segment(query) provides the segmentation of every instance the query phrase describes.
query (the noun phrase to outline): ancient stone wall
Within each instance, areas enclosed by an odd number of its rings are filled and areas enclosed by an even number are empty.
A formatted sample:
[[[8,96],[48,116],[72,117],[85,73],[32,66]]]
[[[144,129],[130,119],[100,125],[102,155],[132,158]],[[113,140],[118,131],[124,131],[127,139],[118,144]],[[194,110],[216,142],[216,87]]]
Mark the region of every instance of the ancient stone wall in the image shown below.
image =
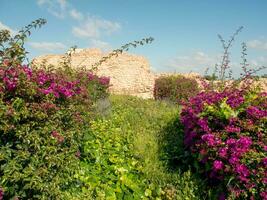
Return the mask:
[[[111,83],[110,92],[116,94],[123,94],[132,95],[144,98],[153,98],[153,90],[155,79],[161,76],[173,75],[173,73],[154,73],[150,70],[150,66],[148,60],[142,56],[132,55],[127,53],[123,53],[117,57],[112,58],[98,67],[97,75],[101,75],[111,77]],[[72,56],[71,62],[71,66],[75,68],[80,67],[85,67],[88,69],[90,69],[92,65],[99,61],[102,57],[106,55],[98,49],[78,49]],[[34,65],[39,66],[45,61],[47,65],[52,65],[56,67],[59,63],[63,61],[63,55],[43,55],[35,58],[32,62]],[[200,79],[200,75],[196,73],[190,73],[188,74],[181,74],[187,77],[196,79],[199,84],[201,83]],[[267,79],[261,79],[261,83],[267,92]]]
[[[153,88],[155,76],[150,70],[149,62],[144,57],[135,55],[131,55],[126,53],[123,53],[117,57],[112,58],[98,67],[97,75],[109,76],[111,79],[111,84],[110,91],[115,94],[125,94],[137,96],[145,98],[153,98]],[[72,56],[71,62],[71,66],[75,68],[80,67],[85,67],[90,69],[92,65],[100,60],[105,54],[97,49],[85,49],[76,51]],[[35,66],[41,65],[41,63],[45,61],[47,65],[51,65],[58,66],[59,63],[62,62],[63,56],[61,55],[45,55],[34,58],[32,62]]]

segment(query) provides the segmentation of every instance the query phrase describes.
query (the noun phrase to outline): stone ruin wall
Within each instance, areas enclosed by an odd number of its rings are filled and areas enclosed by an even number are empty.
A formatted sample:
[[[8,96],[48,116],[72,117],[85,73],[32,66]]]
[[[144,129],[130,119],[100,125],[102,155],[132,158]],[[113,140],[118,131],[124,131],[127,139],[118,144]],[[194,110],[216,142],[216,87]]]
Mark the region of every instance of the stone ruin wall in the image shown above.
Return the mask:
[[[153,98],[153,89],[155,77],[155,73],[151,72],[149,63],[147,59],[142,56],[132,55],[125,53],[123,53],[117,57],[112,58],[108,60],[98,67],[97,75],[106,76],[110,77],[110,84],[111,82],[110,92],[114,94],[121,94],[132,95],[144,98]],[[79,50],[72,54],[71,66],[75,68],[80,67],[86,67],[88,70],[94,64],[99,61],[102,57],[106,55],[98,49],[82,49],[84,50]],[[36,66],[41,66],[44,61],[46,65],[52,65],[56,67],[59,63],[63,61],[63,55],[43,55],[45,56],[40,56],[33,59],[32,64]]]
[[[123,53],[117,57],[112,58],[103,63],[98,69],[97,74],[103,76],[107,76],[111,78],[111,82],[110,92],[114,94],[123,94],[136,96],[144,98],[153,98],[153,90],[155,79],[161,76],[171,75],[174,73],[155,73],[151,71],[149,63],[147,59],[142,56],[132,55],[127,53]],[[80,67],[85,67],[89,69],[94,64],[99,61],[102,57],[106,55],[98,49],[78,49],[72,55],[71,66],[75,68]],[[45,65],[49,65],[58,66],[61,61],[62,63],[63,55],[45,55],[37,57],[32,61],[33,65],[37,66],[41,66],[44,61]],[[200,84],[199,74],[195,73],[188,74],[181,74],[189,78],[195,78]],[[261,79],[261,84],[262,82],[266,92],[267,90],[267,79]]]

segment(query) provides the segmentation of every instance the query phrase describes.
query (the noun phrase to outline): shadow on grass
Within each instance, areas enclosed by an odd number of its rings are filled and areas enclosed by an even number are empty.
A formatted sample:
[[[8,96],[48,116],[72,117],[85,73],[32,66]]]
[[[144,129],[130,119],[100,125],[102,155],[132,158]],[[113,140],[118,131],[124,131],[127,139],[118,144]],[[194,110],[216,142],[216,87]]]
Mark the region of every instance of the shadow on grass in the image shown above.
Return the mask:
[[[215,192],[208,184],[206,177],[203,176],[197,173],[194,167],[194,161],[189,152],[185,150],[184,143],[183,144],[184,135],[183,126],[180,121],[178,117],[177,117],[164,126],[159,133],[159,145],[160,159],[164,164],[165,168],[167,169],[169,173],[175,175],[176,177],[178,173],[181,177],[188,173],[190,174],[190,181],[192,181],[191,186],[198,186],[194,190],[196,195],[196,199],[217,199]]]
[[[193,167],[194,166],[190,166],[191,160],[189,160],[188,152],[186,152],[184,146],[183,141],[184,135],[183,126],[180,122],[179,118],[177,117],[171,121],[160,131],[159,136],[160,158],[166,166],[170,171],[174,171],[178,170],[182,172],[186,171]]]

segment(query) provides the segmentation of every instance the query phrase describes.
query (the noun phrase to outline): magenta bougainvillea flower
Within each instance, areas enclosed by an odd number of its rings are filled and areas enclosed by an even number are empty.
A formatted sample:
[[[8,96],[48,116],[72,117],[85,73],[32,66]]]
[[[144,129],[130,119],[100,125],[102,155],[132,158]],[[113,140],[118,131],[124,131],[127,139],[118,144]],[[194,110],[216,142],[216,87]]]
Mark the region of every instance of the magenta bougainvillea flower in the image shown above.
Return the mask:
[[[90,82],[98,83],[98,85],[106,90],[109,86],[110,78],[105,76],[100,77],[92,73],[84,74],[80,74],[76,79],[72,80],[68,77],[66,75],[53,73],[40,69],[34,71],[26,65],[19,65],[15,67],[5,68],[0,68],[0,78],[3,83],[3,87],[0,87],[0,91],[4,92],[6,91],[13,92],[20,88],[20,84],[24,85],[25,88],[25,84],[30,84],[35,85],[34,87],[37,91],[37,95],[51,95],[57,98],[70,98],[79,95],[83,92],[84,93],[87,89],[86,90],[87,85],[90,85]],[[81,79],[85,80],[82,84]]]
[[[249,197],[249,199],[260,199],[266,196],[267,162],[267,97],[265,93],[252,93],[248,90],[236,89],[215,92],[217,91],[208,91],[202,92],[184,103],[181,115],[181,121],[184,126],[185,135],[184,140],[185,148],[189,150],[194,158],[203,158],[199,160],[199,168],[206,166],[201,170],[208,174],[209,179],[219,180],[219,187],[225,188],[226,187],[228,191],[226,195],[233,195],[238,199],[243,199]]]
[[[215,160],[213,163],[213,168],[215,171],[220,170],[222,170],[224,165],[223,166],[223,162],[218,160]]]

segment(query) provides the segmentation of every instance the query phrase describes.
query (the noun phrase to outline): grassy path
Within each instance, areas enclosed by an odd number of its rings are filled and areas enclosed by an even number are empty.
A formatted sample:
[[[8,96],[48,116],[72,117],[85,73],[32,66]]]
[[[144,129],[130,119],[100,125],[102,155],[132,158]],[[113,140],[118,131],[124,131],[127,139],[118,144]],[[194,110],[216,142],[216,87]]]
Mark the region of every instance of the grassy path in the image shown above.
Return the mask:
[[[83,160],[80,171],[76,176],[83,182],[82,191],[78,195],[83,198],[102,199],[176,199],[187,200],[201,199],[201,192],[200,182],[195,179],[189,170],[181,174],[177,167],[179,160],[179,150],[180,152],[182,131],[178,124],[179,109],[177,106],[167,103],[150,100],[144,100],[137,98],[125,96],[111,96],[109,102],[101,102],[98,106],[98,111],[101,116],[91,123],[91,128],[86,134],[83,152]]]

